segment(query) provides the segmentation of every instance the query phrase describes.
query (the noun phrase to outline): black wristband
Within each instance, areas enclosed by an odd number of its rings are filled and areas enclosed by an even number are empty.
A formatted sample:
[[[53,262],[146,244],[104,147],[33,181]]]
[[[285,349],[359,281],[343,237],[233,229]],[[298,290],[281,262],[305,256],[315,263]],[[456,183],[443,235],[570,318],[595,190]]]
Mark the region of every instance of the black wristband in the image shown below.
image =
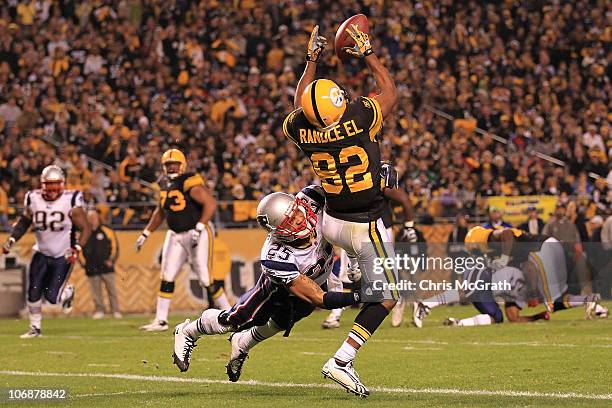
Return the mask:
[[[367,49],[364,53],[364,58],[372,54],[373,54],[373,52],[372,48]]]
[[[334,309],[352,305],[360,303],[360,297],[358,292],[347,293],[339,292],[326,292],[323,297],[323,303],[325,309]]]

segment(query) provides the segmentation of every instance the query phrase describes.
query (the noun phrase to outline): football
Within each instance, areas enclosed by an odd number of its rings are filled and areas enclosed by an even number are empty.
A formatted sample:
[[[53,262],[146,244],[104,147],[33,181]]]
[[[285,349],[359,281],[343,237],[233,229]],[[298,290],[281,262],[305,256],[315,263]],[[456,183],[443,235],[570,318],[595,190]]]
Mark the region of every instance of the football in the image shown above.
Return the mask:
[[[353,47],[355,44],[351,36],[346,30],[351,23],[357,25],[362,32],[369,34],[369,26],[367,17],[363,14],[357,14],[345,20],[340,26],[336,33],[334,45],[336,54],[340,59],[346,59],[352,55],[347,53],[342,49],[345,47]]]

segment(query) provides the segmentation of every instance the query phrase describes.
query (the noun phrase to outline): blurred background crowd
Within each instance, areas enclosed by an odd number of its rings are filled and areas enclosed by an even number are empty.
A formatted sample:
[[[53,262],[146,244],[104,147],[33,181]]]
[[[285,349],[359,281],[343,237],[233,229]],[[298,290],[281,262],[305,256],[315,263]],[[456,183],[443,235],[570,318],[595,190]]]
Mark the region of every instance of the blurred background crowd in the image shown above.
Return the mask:
[[[66,169],[69,187],[83,189],[88,202],[109,208],[112,224],[141,227],[151,212],[161,153],[177,140],[186,153],[192,170],[202,172],[222,204],[218,215],[224,223],[249,220],[253,200],[276,190],[294,192],[315,180],[309,162],[282,136],[281,123],[291,110],[296,83],[304,66],[306,43],[315,23],[331,42],[340,22],[359,11],[369,16],[374,49],[390,70],[400,91],[400,102],[395,114],[385,119],[382,139],[384,158],[393,162],[401,177],[400,185],[409,191],[420,222],[467,213],[475,216],[486,210],[486,196],[554,195],[564,204],[572,203],[584,217],[608,217],[612,201],[611,83],[612,3],[604,0],[554,1],[486,1],[276,0],[194,1],[180,0],[5,0],[0,8],[0,219],[5,226],[28,189],[37,187],[41,168],[54,162]],[[319,75],[335,79],[355,95],[369,95],[377,90],[362,61],[341,62],[328,49],[319,65]]]

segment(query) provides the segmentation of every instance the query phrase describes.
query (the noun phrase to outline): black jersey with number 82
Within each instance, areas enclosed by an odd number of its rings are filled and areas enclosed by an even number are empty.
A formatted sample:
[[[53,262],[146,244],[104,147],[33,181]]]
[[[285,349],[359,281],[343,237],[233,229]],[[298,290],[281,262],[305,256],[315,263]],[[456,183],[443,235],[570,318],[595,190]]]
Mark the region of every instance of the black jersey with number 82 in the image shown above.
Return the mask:
[[[308,121],[301,108],[290,113],[283,123],[283,132],[289,138],[308,156],[316,173],[319,177],[326,193],[327,211],[332,216],[349,221],[368,222],[381,217],[383,207],[383,195],[379,181],[381,165],[380,148],[376,136],[382,126],[382,114],[378,102],[371,98],[359,97],[356,101],[349,103],[337,126],[327,131],[318,130]]]

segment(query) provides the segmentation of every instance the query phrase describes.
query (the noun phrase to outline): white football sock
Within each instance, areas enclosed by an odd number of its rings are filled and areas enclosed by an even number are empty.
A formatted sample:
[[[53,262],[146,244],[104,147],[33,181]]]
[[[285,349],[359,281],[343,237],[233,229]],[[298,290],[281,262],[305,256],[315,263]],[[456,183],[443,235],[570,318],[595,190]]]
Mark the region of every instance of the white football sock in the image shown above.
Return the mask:
[[[586,300],[587,296],[579,295],[566,295],[563,299],[564,303],[568,306],[574,308],[572,307],[576,307],[583,306],[586,302]]]
[[[341,346],[334,355],[335,359],[344,363],[352,362],[355,358],[358,351],[345,340]]]
[[[183,328],[183,332],[189,336],[196,339],[204,335],[224,334],[230,331],[231,327],[222,325],[218,322],[218,318],[222,311],[218,309],[206,309],[199,318],[189,323]]]
[[[222,293],[219,296],[214,299],[214,303],[217,308],[222,310],[226,310],[231,308],[231,306],[227,297],[224,291],[222,289]]]
[[[265,325],[254,327],[245,331],[234,334],[237,338],[237,344],[241,351],[248,353],[254,346],[278,333],[284,331],[270,318]],[[234,355],[234,350],[232,350],[231,359],[238,357],[238,355]]]
[[[42,299],[35,302],[27,302],[28,310],[29,314],[30,326],[34,327],[41,330],[42,314]]]
[[[60,295],[59,303],[61,304],[62,303],[67,299],[71,297],[74,293],[74,286],[72,285],[66,285],[63,289]]]
[[[477,315],[470,318],[462,319],[459,322],[459,326],[470,326],[485,325],[489,325],[493,324],[493,320],[490,315],[486,314],[479,314],[481,315]]]
[[[460,296],[458,290],[450,290],[443,292],[426,299],[421,302],[429,308],[432,308],[450,303],[455,303],[460,301]]]
[[[170,307],[171,300],[172,299],[159,296],[158,297],[157,301],[156,314],[156,320],[160,321],[164,321],[167,322],[168,320],[169,307]]]
[[[597,304],[595,308],[595,313],[598,314],[603,313],[606,309],[602,305],[598,304]]]
[[[336,309],[332,309],[332,310],[329,314],[335,318],[340,319],[342,313],[344,309],[345,308],[338,308]]]

